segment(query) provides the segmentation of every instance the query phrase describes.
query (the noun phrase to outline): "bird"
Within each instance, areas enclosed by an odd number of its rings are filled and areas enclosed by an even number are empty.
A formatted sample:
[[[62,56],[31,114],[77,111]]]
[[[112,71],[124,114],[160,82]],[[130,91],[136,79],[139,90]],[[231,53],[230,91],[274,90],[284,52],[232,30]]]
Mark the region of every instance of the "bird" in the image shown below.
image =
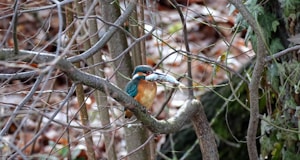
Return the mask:
[[[151,110],[153,104],[156,96],[157,90],[157,86],[155,81],[150,81],[146,80],[146,76],[157,73],[155,72],[154,72],[153,68],[147,65],[139,65],[137,66],[136,66],[133,73],[132,74],[132,78],[127,84],[125,88],[125,91],[138,102],[149,110]],[[127,109],[125,109],[125,118],[130,118],[132,117],[133,113]]]

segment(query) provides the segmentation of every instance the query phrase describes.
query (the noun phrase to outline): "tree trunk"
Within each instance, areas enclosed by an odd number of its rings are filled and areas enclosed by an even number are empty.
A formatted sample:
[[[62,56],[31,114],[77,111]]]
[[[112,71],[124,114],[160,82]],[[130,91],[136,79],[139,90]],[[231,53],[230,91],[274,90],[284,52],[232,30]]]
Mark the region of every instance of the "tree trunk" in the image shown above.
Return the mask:
[[[141,149],[134,151],[146,142],[148,138],[148,131],[142,126],[137,125],[133,124],[132,126],[128,127],[124,126],[125,132],[125,136],[127,144],[126,145],[128,154],[129,152],[136,151],[128,156],[128,160],[138,160],[142,159],[146,160],[151,158],[151,151],[149,145],[147,145]],[[116,80],[119,87],[124,88],[128,81],[129,80],[123,77],[131,77],[132,69],[132,64],[130,55],[128,53],[124,53],[121,58],[120,58],[114,62],[114,66],[117,72],[116,76]],[[128,47],[126,37],[122,31],[118,30],[111,39],[108,43],[108,47],[111,54],[112,58],[114,58],[118,56]],[[107,1],[103,0],[101,3],[101,13],[105,21],[110,22],[114,22],[120,15],[120,9],[116,0],[111,0]]]
[[[103,126],[110,124],[110,118],[108,109],[107,96],[105,93],[97,90],[94,92],[95,100],[96,98],[97,107],[99,111],[101,124]],[[112,160],[116,160],[117,158],[114,143],[113,144],[114,139],[113,134],[110,133],[112,132],[105,132],[103,133],[104,137],[104,141],[108,158],[108,159]],[[99,40],[97,23],[96,19],[91,19],[87,21],[89,31],[90,41],[91,45],[95,45]],[[94,56],[90,58],[92,63],[91,65],[97,64],[103,62],[102,59],[102,52],[98,51]],[[92,72],[96,75],[100,77],[104,77],[104,73],[102,71],[104,70],[104,66],[102,65],[99,66],[94,68]],[[92,4],[94,0],[87,0],[86,3],[86,9],[87,11]],[[94,8],[91,12],[91,15],[96,15],[96,12]]]

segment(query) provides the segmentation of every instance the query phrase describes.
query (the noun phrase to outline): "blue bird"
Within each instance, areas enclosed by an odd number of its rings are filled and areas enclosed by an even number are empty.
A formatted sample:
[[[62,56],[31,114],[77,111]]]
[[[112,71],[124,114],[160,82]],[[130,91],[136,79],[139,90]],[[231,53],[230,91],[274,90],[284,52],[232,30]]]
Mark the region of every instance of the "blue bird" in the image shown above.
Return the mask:
[[[147,65],[138,65],[140,66],[136,66],[133,73],[133,77],[131,81],[129,81],[125,88],[125,91],[138,102],[149,110],[151,110],[154,100],[156,96],[157,88],[156,82],[154,81],[150,81],[146,80],[146,76],[150,75],[151,74],[155,74],[155,73],[151,67]],[[125,109],[125,118],[131,118],[133,114],[132,112],[131,112],[127,109]]]

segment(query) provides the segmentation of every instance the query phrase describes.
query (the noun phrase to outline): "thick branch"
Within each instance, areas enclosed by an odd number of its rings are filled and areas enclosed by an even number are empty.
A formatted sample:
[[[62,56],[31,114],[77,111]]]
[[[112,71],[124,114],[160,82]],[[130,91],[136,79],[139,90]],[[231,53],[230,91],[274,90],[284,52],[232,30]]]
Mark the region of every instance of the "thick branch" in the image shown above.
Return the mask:
[[[219,158],[217,147],[216,140],[214,136],[213,132],[208,121],[203,107],[201,103],[198,103],[198,109],[196,113],[192,118],[192,120],[194,127],[195,131],[200,142],[199,142],[201,150],[202,155],[202,159],[207,160],[218,160]]]
[[[197,111],[199,100],[190,100],[185,103],[179,110],[175,116],[167,120],[157,120],[147,113],[147,110],[131,97],[126,93],[116,86],[105,79],[89,74],[85,72],[81,71],[73,66],[70,62],[65,59],[60,59],[56,65],[57,68],[61,70],[73,81],[78,82],[106,93],[120,103],[132,111],[139,120],[150,130],[155,133],[172,133],[180,129],[190,118]],[[51,54],[31,52],[29,51],[20,50],[18,56],[12,56],[13,49],[0,49],[0,60],[6,60],[13,57],[16,58],[19,56],[27,57],[22,60],[31,61],[34,56],[34,61],[39,64],[53,61],[56,56]]]
[[[196,100],[191,101],[187,101],[179,110],[177,115],[167,120],[157,120],[148,114],[146,109],[142,106],[126,93],[116,86],[108,81],[102,78],[83,72],[73,67],[72,64],[65,60],[60,60],[57,65],[59,69],[65,72],[71,80],[80,82],[88,86],[99,90],[106,93],[123,105],[132,111],[139,120],[150,130],[155,133],[171,133],[176,131],[181,128],[182,125],[186,123],[189,118],[197,109]]]

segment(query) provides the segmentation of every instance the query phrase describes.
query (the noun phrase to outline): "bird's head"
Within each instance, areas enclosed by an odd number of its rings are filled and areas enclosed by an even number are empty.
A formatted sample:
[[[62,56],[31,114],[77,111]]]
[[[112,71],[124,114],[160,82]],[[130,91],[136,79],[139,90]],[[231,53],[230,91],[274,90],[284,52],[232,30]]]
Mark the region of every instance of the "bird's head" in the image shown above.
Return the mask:
[[[133,79],[137,80],[141,79],[145,79],[146,81],[157,82],[168,82],[168,83],[183,87],[184,85],[175,78],[172,76],[167,74],[156,72],[153,69],[153,68],[147,65],[138,65],[140,66],[136,66],[134,71],[132,75],[133,75]]]
[[[154,70],[152,69],[153,68],[147,65],[138,65],[140,66],[136,66],[133,73],[132,74],[133,77],[140,76],[146,76],[151,74],[154,73]]]

